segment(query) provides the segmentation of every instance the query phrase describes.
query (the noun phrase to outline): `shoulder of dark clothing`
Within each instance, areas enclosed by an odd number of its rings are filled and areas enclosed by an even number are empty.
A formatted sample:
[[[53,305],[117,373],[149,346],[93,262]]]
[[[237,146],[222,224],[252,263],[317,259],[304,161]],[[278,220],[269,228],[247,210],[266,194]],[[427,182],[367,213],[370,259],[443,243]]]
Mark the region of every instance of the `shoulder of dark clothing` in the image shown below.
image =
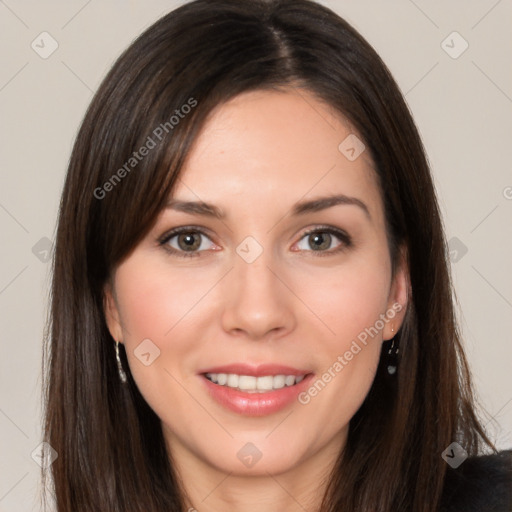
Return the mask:
[[[467,458],[458,468],[449,467],[446,474],[442,505],[440,512],[512,512],[512,450],[505,450],[495,454],[476,456]]]

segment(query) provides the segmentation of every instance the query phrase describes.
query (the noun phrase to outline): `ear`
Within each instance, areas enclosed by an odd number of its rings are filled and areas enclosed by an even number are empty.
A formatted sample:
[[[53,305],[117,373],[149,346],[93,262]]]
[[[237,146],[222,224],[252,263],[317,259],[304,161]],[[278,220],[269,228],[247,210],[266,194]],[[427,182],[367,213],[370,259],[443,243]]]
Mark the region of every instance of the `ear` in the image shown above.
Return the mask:
[[[391,283],[386,312],[387,321],[383,330],[383,340],[388,340],[394,337],[401,327],[407,310],[408,300],[411,295],[410,278],[408,264],[407,248],[404,246],[399,247],[399,260]]]
[[[105,317],[108,328],[113,339],[116,341],[122,342],[122,331],[119,312],[115,295],[113,284],[109,281],[104,288],[103,304]]]

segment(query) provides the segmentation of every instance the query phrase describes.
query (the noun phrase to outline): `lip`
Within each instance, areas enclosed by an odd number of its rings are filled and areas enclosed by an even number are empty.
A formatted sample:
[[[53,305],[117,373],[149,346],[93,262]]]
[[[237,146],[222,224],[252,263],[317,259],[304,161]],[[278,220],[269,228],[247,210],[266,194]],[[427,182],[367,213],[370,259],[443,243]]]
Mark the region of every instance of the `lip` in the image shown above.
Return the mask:
[[[199,375],[208,393],[215,401],[226,409],[241,415],[255,417],[269,415],[277,412],[296,402],[299,394],[309,387],[311,382],[314,377],[314,373],[308,373],[301,382],[292,386],[286,386],[280,389],[273,391],[261,393],[249,393],[225,386],[216,384],[212,382],[203,374]],[[208,371],[204,373],[238,373],[242,375],[262,376],[251,373],[247,373],[247,367],[240,373],[240,369],[237,371],[224,371],[228,367],[217,367],[223,370],[223,371]],[[290,375],[298,375],[295,373],[288,373],[284,372],[281,374]],[[271,375],[271,374],[263,372],[263,375]],[[275,365],[271,368],[275,371]],[[276,376],[282,373],[275,373]],[[253,366],[252,371],[256,371]],[[297,374],[302,375],[307,372]],[[258,367],[258,371],[262,368]]]
[[[269,364],[252,365],[245,363],[234,363],[231,364],[207,368],[198,372],[199,374],[214,373],[220,373],[244,375],[257,377],[269,375],[273,376],[280,375],[293,375],[297,376],[310,374],[312,370],[304,369],[299,369],[283,365]]]

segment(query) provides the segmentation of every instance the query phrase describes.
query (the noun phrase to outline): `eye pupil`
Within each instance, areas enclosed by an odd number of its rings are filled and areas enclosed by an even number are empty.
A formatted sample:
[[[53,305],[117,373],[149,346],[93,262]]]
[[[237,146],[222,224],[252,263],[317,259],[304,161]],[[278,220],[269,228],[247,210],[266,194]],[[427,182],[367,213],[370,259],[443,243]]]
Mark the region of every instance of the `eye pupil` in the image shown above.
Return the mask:
[[[321,249],[328,249],[330,245],[330,241],[331,235],[327,233],[314,233],[310,235],[310,242],[312,242],[311,246],[316,250]],[[319,244],[317,245],[314,244]]]
[[[178,244],[180,248],[186,251],[197,249],[201,244],[200,238],[193,234],[189,233],[185,233],[178,236]],[[196,237],[194,241],[194,236]]]

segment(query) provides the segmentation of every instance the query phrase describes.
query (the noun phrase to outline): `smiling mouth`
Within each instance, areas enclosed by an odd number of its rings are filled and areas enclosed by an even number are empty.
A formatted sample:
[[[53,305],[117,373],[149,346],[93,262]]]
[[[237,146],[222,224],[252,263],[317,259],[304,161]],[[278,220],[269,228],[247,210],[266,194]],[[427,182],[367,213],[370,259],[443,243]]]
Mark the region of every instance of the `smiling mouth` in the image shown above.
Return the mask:
[[[213,383],[218,385],[249,393],[266,393],[278,390],[287,387],[291,387],[301,382],[309,374],[299,375],[287,375],[283,374],[277,375],[266,375],[255,377],[256,376],[234,374],[220,373],[205,373],[204,376]]]

